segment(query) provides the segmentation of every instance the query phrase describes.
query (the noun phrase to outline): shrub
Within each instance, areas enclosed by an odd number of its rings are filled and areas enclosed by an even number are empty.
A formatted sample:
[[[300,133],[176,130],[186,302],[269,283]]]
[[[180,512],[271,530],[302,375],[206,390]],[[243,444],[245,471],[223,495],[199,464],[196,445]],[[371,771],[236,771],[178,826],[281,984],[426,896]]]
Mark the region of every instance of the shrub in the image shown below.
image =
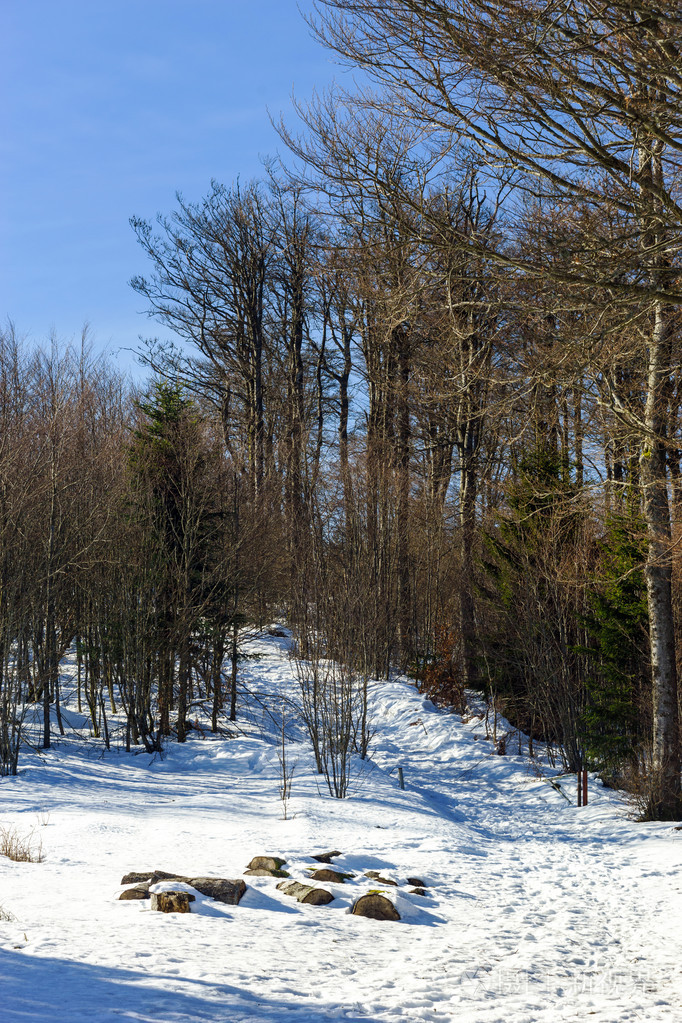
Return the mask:
[[[460,713],[465,712],[466,700],[462,679],[460,660],[460,645],[454,632],[440,623],[436,629],[436,637],[435,652],[432,659],[422,669],[418,690],[438,705],[449,707]]]
[[[0,854],[16,862],[29,862],[33,863],[42,862],[44,858],[41,840],[35,841],[32,831],[28,836],[23,835],[15,828],[0,828]]]

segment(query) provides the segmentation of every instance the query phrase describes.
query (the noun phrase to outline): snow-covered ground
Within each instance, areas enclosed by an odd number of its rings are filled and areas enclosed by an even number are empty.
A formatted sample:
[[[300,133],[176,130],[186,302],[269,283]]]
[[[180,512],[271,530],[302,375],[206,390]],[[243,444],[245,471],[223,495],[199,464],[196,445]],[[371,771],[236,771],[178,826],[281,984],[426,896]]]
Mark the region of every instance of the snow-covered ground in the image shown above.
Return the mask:
[[[671,825],[634,823],[621,796],[592,782],[589,807],[577,809],[511,743],[507,756],[497,756],[481,722],[439,712],[406,682],[378,683],[372,694],[375,730],[371,762],[358,770],[350,798],[337,801],[321,790],[297,721],[287,720],[290,759],[297,762],[287,820],[278,794],[280,769],[275,745],[277,694],[296,687],[284,640],[265,638],[253,643],[241,675],[250,695],[251,720],[234,739],[192,738],[184,746],[170,745],[164,759],[111,751],[67,737],[50,752],[23,755],[19,777],[0,781],[0,826],[43,842],[44,862],[19,863],[0,857],[0,906],[14,919],[0,923],[0,1020],[4,1023],[79,1023],[86,1021],[309,1023],[328,1020],[540,1023],[575,1021],[651,1023],[682,1020],[681,875],[682,832]],[[277,890],[275,878],[248,877],[249,890],[237,908],[198,899],[190,915],[153,913],[148,902],[118,902],[122,874],[158,868],[192,876],[240,877],[254,855],[282,855],[292,876],[304,879],[316,852],[343,850],[335,865],[358,876],[344,885],[328,885],[336,899],[326,908],[300,905]],[[397,900],[402,922],[379,922],[348,914],[355,897],[379,884],[360,875],[370,868],[400,882]],[[409,894],[406,877],[418,877],[428,885],[428,898]],[[398,789],[397,766],[403,766],[406,790]],[[572,802],[575,778],[561,781]]]

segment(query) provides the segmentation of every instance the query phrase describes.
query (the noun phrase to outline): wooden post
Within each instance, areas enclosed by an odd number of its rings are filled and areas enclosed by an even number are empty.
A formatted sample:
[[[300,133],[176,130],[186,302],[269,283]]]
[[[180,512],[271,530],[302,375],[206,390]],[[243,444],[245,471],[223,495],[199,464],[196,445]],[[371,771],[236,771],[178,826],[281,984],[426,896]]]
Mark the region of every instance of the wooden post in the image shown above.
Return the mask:
[[[404,782],[403,770],[402,766],[398,766],[398,776],[399,786],[402,791],[405,787]]]
[[[587,807],[588,803],[588,774],[587,769],[584,769],[582,773],[583,773],[583,794],[582,805]]]

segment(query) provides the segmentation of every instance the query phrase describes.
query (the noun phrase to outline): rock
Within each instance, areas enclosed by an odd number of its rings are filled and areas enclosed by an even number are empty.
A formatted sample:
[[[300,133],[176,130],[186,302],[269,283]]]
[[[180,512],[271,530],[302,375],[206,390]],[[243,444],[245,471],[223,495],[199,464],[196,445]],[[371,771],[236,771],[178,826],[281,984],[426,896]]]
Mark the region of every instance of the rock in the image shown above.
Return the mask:
[[[132,872],[125,875],[121,880],[121,885],[134,884],[145,882],[151,882],[150,880],[154,872],[150,870],[146,872]]]
[[[136,884],[146,882],[153,884],[163,880],[181,880],[185,883],[188,879],[177,874],[168,872],[161,870],[152,870],[144,872],[131,872],[126,874],[121,880],[121,885],[130,884]]]
[[[195,901],[195,897],[189,893],[180,891],[176,892],[168,891],[151,894],[151,910],[166,913],[190,913],[190,902]]]
[[[137,885],[133,888],[129,888],[122,892],[119,897],[119,901],[130,901],[145,900],[150,898],[149,885],[148,883]]]
[[[310,879],[315,881],[328,882],[343,884],[347,880],[352,879],[355,875],[348,873],[344,873],[330,869],[314,869],[310,875]]]
[[[246,890],[246,885],[242,879],[233,880],[224,878],[210,877],[200,877],[192,878],[158,870],[146,874],[132,873],[125,875],[122,884],[134,883],[141,878],[144,883],[136,883],[135,888],[128,889],[119,896],[120,900],[135,900],[150,897],[149,887],[163,881],[180,882],[191,886],[205,896],[228,905],[238,905]],[[281,872],[278,876],[289,876]],[[196,899],[192,894],[190,901]]]
[[[413,894],[423,896],[427,896],[427,893],[425,889],[420,887],[416,887],[409,890],[409,894]]]
[[[375,880],[384,885],[393,886],[397,887],[398,886],[397,882],[391,879],[386,878],[382,876],[376,871],[371,870],[365,872],[363,876],[367,877],[371,879]]]
[[[202,877],[191,879],[189,883],[192,887],[205,896],[228,905],[238,905],[246,890],[246,885],[241,879],[233,880],[218,878],[209,878]]]
[[[288,872],[277,869],[256,868],[254,869],[248,869],[244,871],[244,875],[253,876],[266,876],[282,878],[287,878],[291,876]]]
[[[294,881],[283,881],[276,887],[285,894],[294,898],[300,903],[314,906],[329,904],[334,898],[328,891],[310,886]]]
[[[286,860],[278,857],[258,856],[253,858],[248,865],[248,869],[252,870],[259,869],[263,869],[271,871],[279,870],[285,865]]]
[[[401,919],[400,915],[391,900],[381,893],[376,892],[372,892],[360,897],[352,906],[351,914],[366,917],[371,919],[397,921]]]
[[[423,881],[417,878],[413,877],[409,877],[406,879],[408,884],[420,888],[424,888],[428,887]]]
[[[329,852],[311,855],[313,856],[311,858],[321,863],[330,864],[334,858],[335,858],[343,854],[339,850],[334,850]]]
[[[190,883],[190,879],[188,877],[172,873],[170,873],[160,870],[155,870],[151,876],[150,884],[156,884],[162,881],[170,880],[171,881],[180,881],[184,883]]]

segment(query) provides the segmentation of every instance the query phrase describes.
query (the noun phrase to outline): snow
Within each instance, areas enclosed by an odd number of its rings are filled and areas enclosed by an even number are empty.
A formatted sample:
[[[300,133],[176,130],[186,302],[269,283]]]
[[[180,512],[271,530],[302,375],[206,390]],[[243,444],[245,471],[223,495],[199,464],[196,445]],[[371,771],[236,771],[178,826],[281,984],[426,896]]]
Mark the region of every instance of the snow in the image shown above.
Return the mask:
[[[265,636],[254,642],[241,674],[249,700],[237,734],[228,740],[193,734],[185,746],[169,745],[164,758],[114,751],[70,733],[49,752],[23,753],[18,777],[0,781],[0,825],[42,842],[44,862],[16,863],[0,856],[0,906],[15,919],[0,923],[0,1020],[4,1023],[122,1023],[243,1023],[320,1023],[326,1021],[516,1023],[680,1021],[682,1016],[680,852],[682,831],[668,824],[636,824],[623,797],[590,778],[590,805],[574,806],[575,777],[558,779],[571,803],[547,781],[554,772],[509,741],[507,756],[497,756],[478,716],[468,721],[437,710],[405,680],[372,686],[374,736],[369,763],[358,763],[349,799],[331,799],[315,774],[301,723],[287,710],[288,758],[296,764],[287,816],[283,820],[277,743],[280,711],[297,686],[284,641]],[[249,889],[238,907],[229,907],[196,894],[190,915],[151,913],[148,902],[118,902],[124,873],[162,868],[184,875],[238,878],[255,855],[281,855],[294,879],[306,880],[313,854],[342,849],[333,867],[357,875],[345,884],[323,884],[335,897],[327,907],[302,906],[277,889],[274,877],[245,877]],[[349,914],[353,899],[382,885],[361,875],[373,869],[401,884],[388,892],[403,916],[400,923],[369,920]],[[428,884],[427,897],[410,894],[407,876]],[[398,788],[397,766],[403,766],[406,790]],[[69,722],[81,723],[67,704]]]

